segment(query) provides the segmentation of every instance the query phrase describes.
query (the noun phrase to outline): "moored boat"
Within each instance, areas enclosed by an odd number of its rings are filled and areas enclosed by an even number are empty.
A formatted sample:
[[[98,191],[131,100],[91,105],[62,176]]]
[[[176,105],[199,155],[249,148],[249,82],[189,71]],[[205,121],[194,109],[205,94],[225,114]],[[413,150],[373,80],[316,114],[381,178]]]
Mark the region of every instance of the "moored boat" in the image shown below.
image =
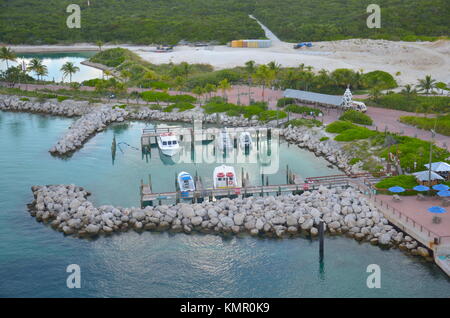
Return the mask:
[[[237,186],[237,178],[234,167],[230,166],[223,165],[216,167],[214,170],[213,176],[214,184],[214,188],[218,189],[223,188],[236,188]]]
[[[184,172],[179,173],[178,178],[178,184],[181,192],[190,192],[195,191],[195,185],[194,180],[190,174],[186,172],[182,171]]]
[[[219,133],[219,135],[217,141],[217,145],[220,150],[225,152],[231,150],[233,147],[231,139],[229,135],[226,131],[226,128]]]
[[[177,136],[173,133],[172,132],[168,132],[166,133],[161,133],[157,138],[158,147],[164,155],[169,156],[171,157],[175,155],[180,151],[180,147]]]

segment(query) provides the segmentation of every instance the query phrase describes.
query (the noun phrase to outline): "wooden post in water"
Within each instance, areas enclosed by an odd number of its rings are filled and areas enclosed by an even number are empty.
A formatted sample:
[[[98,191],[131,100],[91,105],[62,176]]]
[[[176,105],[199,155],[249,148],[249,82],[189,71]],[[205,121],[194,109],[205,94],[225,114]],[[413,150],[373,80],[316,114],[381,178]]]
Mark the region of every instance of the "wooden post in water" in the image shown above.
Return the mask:
[[[320,221],[319,226],[319,241],[320,239],[319,246],[319,252],[320,262],[323,262],[324,254],[324,222],[322,221]]]

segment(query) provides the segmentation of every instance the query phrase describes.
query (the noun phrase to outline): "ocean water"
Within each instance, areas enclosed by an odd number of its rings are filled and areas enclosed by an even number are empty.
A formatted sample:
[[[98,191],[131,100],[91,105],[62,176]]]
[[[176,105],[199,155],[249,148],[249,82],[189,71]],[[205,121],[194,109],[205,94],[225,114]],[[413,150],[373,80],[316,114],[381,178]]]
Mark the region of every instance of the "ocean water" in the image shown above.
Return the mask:
[[[207,185],[215,164],[172,163],[161,160],[157,149],[153,149],[151,158],[144,158],[138,149],[141,130],[147,124],[138,122],[116,125],[90,139],[84,147],[70,158],[62,159],[51,157],[48,150],[58,139],[74,119],[59,118],[29,114],[0,112],[0,297],[450,297],[450,281],[438,267],[417,257],[408,256],[397,250],[385,250],[343,237],[327,237],[325,241],[325,256],[323,264],[319,262],[318,241],[301,238],[279,240],[248,237],[227,237],[199,234],[175,234],[146,232],[139,234],[132,231],[91,240],[68,237],[35,220],[28,214],[26,206],[33,198],[30,189],[32,185],[71,183],[83,186],[93,193],[91,200],[98,205],[139,206],[139,182],[151,173],[155,191],[173,190],[175,173],[184,170],[204,176]],[[278,172],[270,176],[270,183],[284,182],[286,164],[303,177],[336,174],[337,170],[327,167],[326,161],[296,147],[273,141],[275,147],[272,157],[281,152]],[[67,267],[71,264],[78,264],[81,269],[81,289],[70,289],[66,287]],[[366,270],[369,264],[378,264],[381,269],[381,289],[368,289],[366,283],[369,274]],[[260,168],[268,165],[259,162],[237,165],[237,173],[243,165],[254,183],[258,183]],[[115,134],[118,145],[114,163],[111,152],[111,142]]]
[[[48,70],[48,75],[43,80],[59,82],[63,81],[63,74],[60,70],[63,65],[67,62],[71,62],[76,66],[80,68],[80,71],[72,75],[72,82],[80,82],[91,79],[98,78],[102,78],[102,71],[88,66],[82,65],[81,62],[86,60],[93,56],[96,52],[69,52],[65,53],[37,53],[17,54],[17,62],[8,62],[10,66],[14,65],[15,66],[24,64],[27,65],[32,58],[38,58],[42,60],[43,64],[47,66]],[[0,71],[4,71],[7,67],[6,62],[0,60]],[[30,76],[37,78],[35,73],[31,73]],[[69,82],[68,76],[63,82]]]

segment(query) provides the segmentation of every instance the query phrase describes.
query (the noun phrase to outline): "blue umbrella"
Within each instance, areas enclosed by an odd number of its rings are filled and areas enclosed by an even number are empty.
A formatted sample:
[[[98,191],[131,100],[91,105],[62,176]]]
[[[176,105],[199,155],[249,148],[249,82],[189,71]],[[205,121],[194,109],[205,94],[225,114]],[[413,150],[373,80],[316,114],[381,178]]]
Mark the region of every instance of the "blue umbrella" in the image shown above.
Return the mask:
[[[450,191],[448,190],[444,190],[437,193],[437,195],[441,197],[450,197]]]
[[[396,187],[392,187],[388,189],[391,192],[396,193],[400,193],[405,191],[405,189],[399,186],[394,186]]]
[[[420,185],[416,186],[413,189],[413,190],[421,192],[426,191],[428,191],[430,188],[426,186]]]
[[[440,214],[448,212],[443,208],[438,206],[433,206],[428,209],[429,212],[434,213]]]
[[[434,185],[432,188],[435,190],[440,191],[444,191],[449,189],[449,186],[442,184],[436,184],[438,185]]]

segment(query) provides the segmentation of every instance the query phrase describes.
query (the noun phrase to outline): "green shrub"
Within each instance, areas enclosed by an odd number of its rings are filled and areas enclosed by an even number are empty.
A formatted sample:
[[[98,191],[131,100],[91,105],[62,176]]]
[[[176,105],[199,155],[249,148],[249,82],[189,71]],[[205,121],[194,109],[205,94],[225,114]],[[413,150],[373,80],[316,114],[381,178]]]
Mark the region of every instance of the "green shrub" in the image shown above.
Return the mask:
[[[290,125],[294,127],[298,127],[302,126],[309,127],[318,127],[322,126],[322,123],[320,121],[312,119],[295,119],[288,121],[285,125],[286,127]],[[329,137],[325,137],[323,138],[327,138]]]
[[[300,114],[310,115],[312,113],[316,116],[317,116],[322,112],[318,109],[312,108],[311,107],[295,105],[290,105],[284,108],[285,112],[290,112]]]
[[[429,118],[409,116],[404,116],[400,117],[400,122],[418,127],[418,128],[426,130],[435,129],[436,132],[450,137],[450,115],[445,116],[439,116],[435,119],[436,118]]]
[[[324,137],[320,138],[320,140],[321,142],[326,141],[330,139],[329,137]]]
[[[345,121],[336,121],[332,123],[328,125],[327,124],[326,130],[327,132],[332,133],[340,133],[346,130],[350,129],[357,128],[357,126],[349,122]]]
[[[362,160],[359,158],[352,158],[349,162],[350,165],[354,165]]]
[[[398,175],[400,176],[395,176],[387,178],[381,181],[374,186],[379,189],[388,189],[395,186],[399,186],[404,188],[405,189],[411,189],[418,185],[416,178],[412,175]]]
[[[119,108],[122,109],[126,109],[127,105],[123,104],[124,105],[117,105],[113,106],[113,109]]]
[[[264,110],[266,111],[262,111],[259,115],[259,120],[265,122],[280,119],[286,118],[287,116],[287,115],[284,111],[272,110]]]
[[[30,101],[30,99],[25,97],[21,98],[20,97],[20,101],[28,101],[26,102]]]
[[[344,131],[337,136],[335,138],[336,141],[348,142],[349,141],[360,140],[369,138],[378,134],[376,131],[373,131],[364,127],[358,127],[356,128],[348,129]]]
[[[277,107],[285,107],[287,105],[295,104],[296,100],[293,98],[280,98],[277,102]]]
[[[355,110],[347,110],[339,119],[339,120],[348,121],[358,124],[370,126],[374,123],[370,116],[367,115],[363,113],[359,112]]]
[[[445,113],[449,111],[450,107],[450,97],[442,96],[431,96],[407,95],[395,93],[384,95],[377,99],[377,101],[369,100],[368,104],[372,106],[391,109],[401,110],[410,112],[425,113]]]
[[[159,111],[163,110],[163,107],[159,105],[151,105],[148,107],[152,110],[159,110]]]
[[[61,102],[68,99],[70,98],[66,96],[57,96],[58,103],[59,102]]]
[[[398,85],[392,75],[386,72],[377,70],[377,71],[370,72],[363,75],[363,80],[369,88],[370,87],[378,87],[383,90],[388,89],[396,88]]]
[[[195,108],[195,106],[189,103],[184,102],[181,102],[177,103],[170,105],[163,109],[164,112],[172,112],[173,109],[178,109],[178,112],[183,112]]]

